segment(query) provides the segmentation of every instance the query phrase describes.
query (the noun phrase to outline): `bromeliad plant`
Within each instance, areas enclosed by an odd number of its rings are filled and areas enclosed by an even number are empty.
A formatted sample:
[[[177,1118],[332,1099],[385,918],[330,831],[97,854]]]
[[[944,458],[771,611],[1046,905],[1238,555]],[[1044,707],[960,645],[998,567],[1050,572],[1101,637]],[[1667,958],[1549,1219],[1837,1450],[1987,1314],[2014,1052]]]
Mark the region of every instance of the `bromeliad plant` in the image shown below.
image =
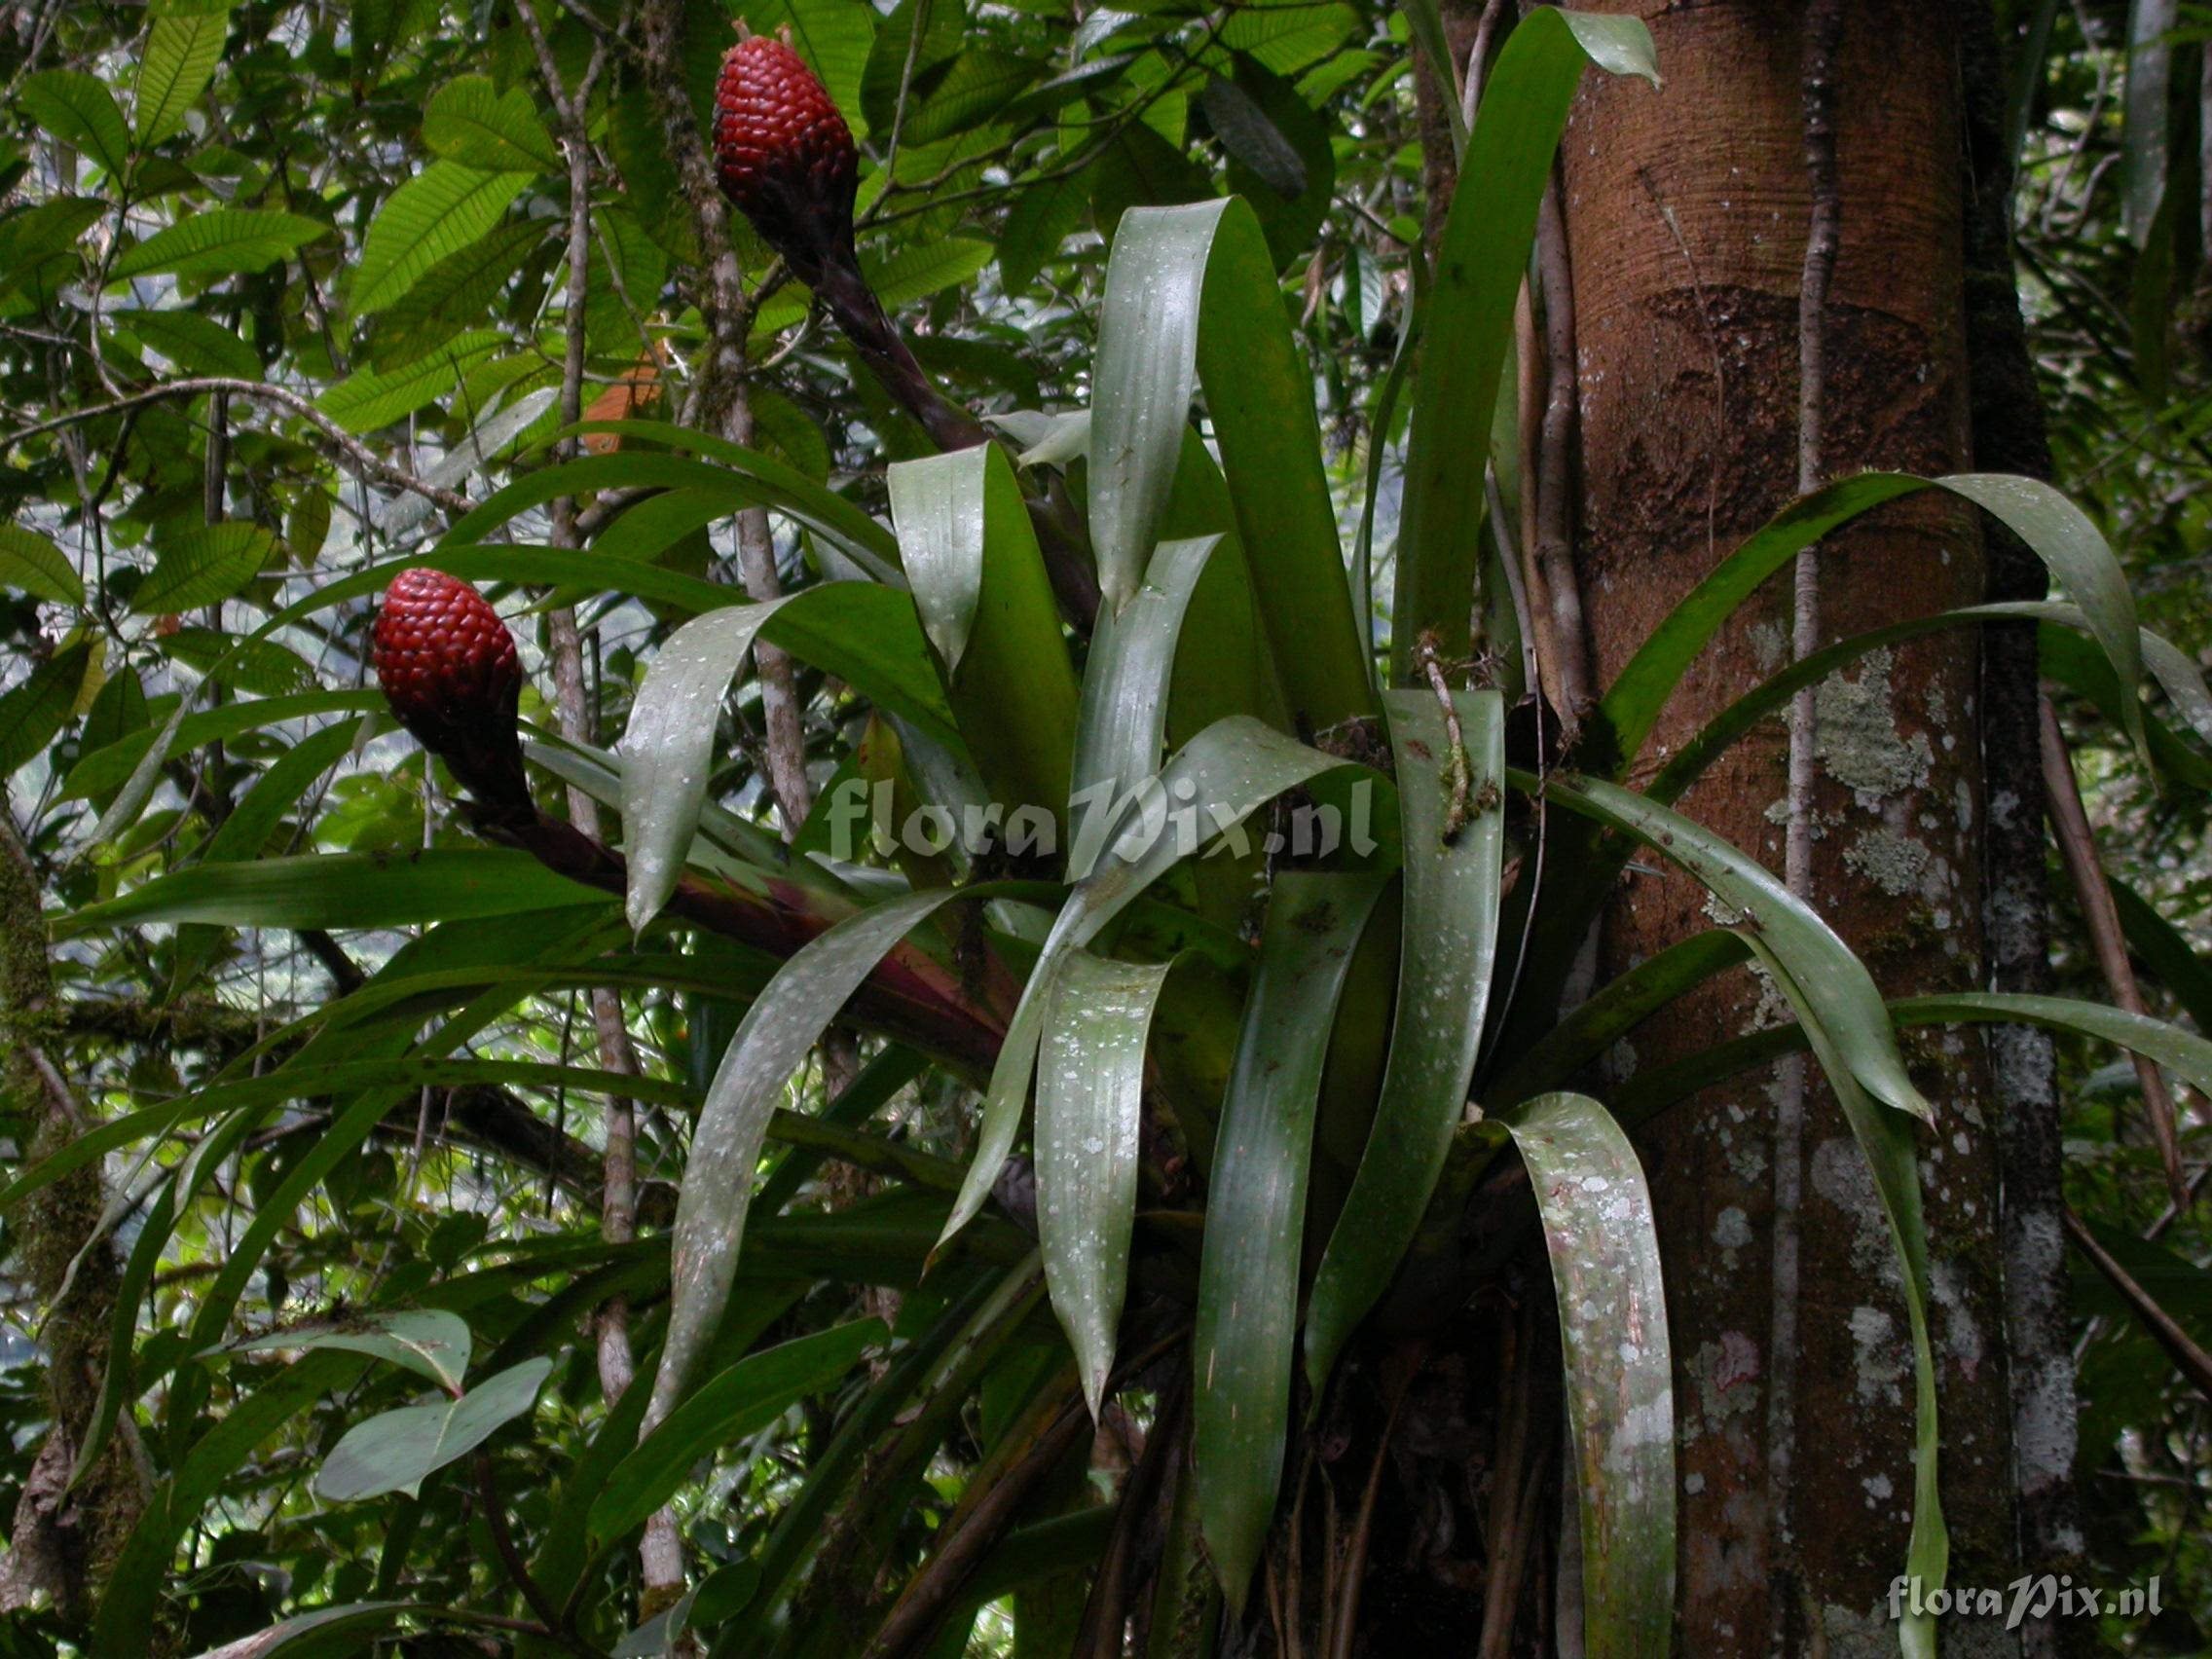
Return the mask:
[[[393,711],[453,767],[499,852],[434,854],[362,877],[446,922],[301,1031],[277,1033],[199,1093],[93,1132],[15,1190],[193,1119],[210,1125],[135,1242],[121,1306],[145,1286],[170,1219],[277,1101],[314,1092],[340,1100],[326,1132],[267,1196],[171,1354],[170,1419],[193,1420],[196,1353],[216,1347],[273,1234],[409,1090],[439,1081],[531,1081],[530,1065],[450,1058],[495,1014],[546,985],[657,986],[749,1005],[696,1101],[669,1244],[613,1249],[502,1339],[494,1375],[466,1387],[467,1329],[416,1314],[287,1334],[312,1350],[258,1421],[382,1360],[435,1378],[447,1399],[359,1423],[320,1478],[334,1502],[413,1490],[529,1406],[565,1313],[613,1292],[667,1304],[652,1374],[603,1417],[520,1567],[541,1651],[601,1649],[622,1637],[610,1597],[628,1542],[704,1457],[852,1377],[765,1532],[653,1626],[774,1655],[922,1653],[989,1598],[1095,1563],[1085,1626],[1119,1651],[1150,1512],[1162,1514],[1155,1650],[1201,1651],[1221,1606],[1245,1608],[1289,1503],[1285,1465],[1372,1313],[1406,1296],[1514,1159],[1527,1168],[1554,1278],[1593,1655],[1667,1652],[1676,1552],[1672,1370],[1650,1200],[1629,1131],[1706,1083],[1800,1046],[1817,1057],[1871,1167],[1903,1275],[1919,1389],[1911,1572],[1939,1583],[1945,1555],[1914,1122],[1939,1120],[1899,1056],[1899,1023],[2043,1021],[2128,1046],[2212,1089],[2212,1043],[2134,1014],[2045,999],[1957,993],[1886,1006],[1866,967],[1773,874],[1672,807],[1729,743],[1843,663],[1897,640],[1992,618],[2029,618],[2089,640],[2123,687],[2154,678],[2199,735],[2212,740],[2212,699],[2182,654],[2142,632],[2114,560],[2086,520],[2048,489],[2016,478],[1861,476],[1799,501],[1716,566],[1604,692],[1565,765],[1508,745],[1515,675],[1480,640],[1484,485],[1466,435],[1488,432],[1539,200],[1581,74],[1653,72],[1641,24],[1537,9],[1494,64],[1420,313],[1420,366],[1405,380],[1409,462],[1386,629],[1371,613],[1366,518],[1347,577],[1310,391],[1259,219],[1238,200],[1129,211],[1113,240],[1088,411],[1005,420],[1021,456],[988,439],[890,468],[891,524],[751,450],[667,424],[600,423],[618,450],[544,467],[498,494],[391,583],[377,661]],[[2030,543],[2071,599],[1905,620],[1784,669],[1650,772],[1644,741],[1685,670],[1733,612],[1804,546],[1884,502],[1932,488],[1977,504]],[[533,737],[528,758],[621,816],[618,851],[516,795],[501,725],[515,707],[511,645],[466,581],[619,593],[686,616],[647,664],[618,755]],[[830,678],[817,692],[856,741],[789,850],[715,798],[724,700],[763,640]],[[764,504],[808,540],[823,580],[762,605],[658,565],[649,502],[678,494],[726,509]],[[1713,975],[1750,961],[1797,1017],[1595,1099],[1570,1088],[1625,1030]],[[1564,1007],[1570,961],[1632,853],[1679,864],[1734,921]],[[1011,1521],[1123,1393],[1151,1402],[1153,1441],[1121,1504],[1010,1531]],[[965,1167],[868,1127],[887,1099],[931,1072],[980,1100]],[[132,1652],[189,1506],[167,1490],[129,1544],[97,1650]],[[497,534],[554,498],[636,491],[615,552],[496,544]],[[70,927],[240,915],[238,872],[178,873],[80,913]],[[898,1324],[840,1323],[756,1353],[759,1338],[824,1278],[904,1286]],[[821,1119],[786,1111],[788,1082],[837,1024],[875,1046]],[[992,1426],[978,1463],[925,1534],[910,1514],[974,1398]],[[871,849],[877,800],[1030,831]],[[825,1157],[875,1171],[884,1190],[828,1217],[784,1213]],[[765,72],[831,153],[836,135],[769,42],[731,59]],[[686,1080],[543,1068],[651,1104],[693,1105]],[[1053,502],[1082,503],[1088,581],[1052,570]],[[527,1256],[471,1285],[475,1308],[562,1265]],[[152,1378],[116,1364],[100,1435]],[[376,591],[389,565],[327,587],[298,612]],[[359,1616],[384,1628],[415,1614],[383,1592]],[[679,928],[689,955],[623,948]],[[280,860],[261,867],[265,906],[285,893]],[[1446,1279],[1448,1309],[1484,1286]]]

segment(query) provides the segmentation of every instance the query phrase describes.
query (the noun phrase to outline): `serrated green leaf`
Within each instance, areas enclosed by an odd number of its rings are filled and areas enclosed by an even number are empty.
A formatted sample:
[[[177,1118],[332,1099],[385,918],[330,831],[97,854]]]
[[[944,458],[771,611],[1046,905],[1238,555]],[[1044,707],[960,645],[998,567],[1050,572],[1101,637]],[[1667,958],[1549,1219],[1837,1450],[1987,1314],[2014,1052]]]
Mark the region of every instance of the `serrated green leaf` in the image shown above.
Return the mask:
[[[0,523],[0,586],[11,587],[41,600],[71,606],[83,605],[86,599],[84,584],[66,556],[50,538],[16,523]]]
[[[222,55],[229,29],[229,9],[210,6],[182,11],[171,8],[153,18],[140,63],[134,101],[140,149],[152,149],[184,129],[189,112],[207,86]]]
[[[525,172],[484,171],[440,159],[397,189],[380,209],[366,236],[349,293],[352,313],[365,316],[393,305],[442,260],[471,245],[492,229],[534,175]]]
[[[529,93],[517,86],[501,93],[488,77],[468,74],[448,83],[431,97],[423,117],[423,139],[428,150],[449,161],[487,172],[551,171],[561,166],[561,157]]]
[[[257,526],[240,520],[186,530],[167,538],[153,568],[131,597],[130,610],[135,614],[174,613],[217,603],[238,593],[261,571],[281,560],[281,548],[274,535]]]
[[[92,75],[77,70],[52,69],[25,76],[17,91],[25,111],[54,137],[81,151],[115,180],[121,180],[129,166],[130,143],[122,113],[106,85]]]
[[[329,234],[330,227],[315,220],[281,211],[219,207],[195,212],[125,252],[110,269],[110,280],[164,274],[201,276],[257,272],[288,256],[302,245]]]
[[[547,238],[550,221],[526,218],[496,226],[488,234],[436,263],[379,317],[372,343],[374,368],[387,372],[404,366],[453,336],[484,322],[513,277]]]

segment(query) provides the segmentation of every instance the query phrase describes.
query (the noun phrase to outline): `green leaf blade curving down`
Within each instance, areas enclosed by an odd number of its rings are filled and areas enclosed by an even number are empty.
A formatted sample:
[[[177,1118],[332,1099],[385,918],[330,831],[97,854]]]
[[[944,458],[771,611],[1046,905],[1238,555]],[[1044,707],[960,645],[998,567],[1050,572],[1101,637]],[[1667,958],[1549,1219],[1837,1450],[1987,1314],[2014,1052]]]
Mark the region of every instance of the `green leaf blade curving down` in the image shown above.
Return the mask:
[[[1194,1463],[1199,1512],[1209,1557],[1232,1604],[1241,1609],[1274,1511],[1281,1482],[1295,1361],[1301,1239],[1314,1117],[1331,1029],[1353,952],[1385,883],[1374,876],[1338,876],[1287,871],[1277,876],[1216,1139],[1195,1330]]]
[[[1531,12],[1510,34],[1489,76],[1439,247],[1423,320],[1425,360],[1452,365],[1452,373],[1422,373],[1417,384],[1411,416],[1393,611],[1392,680],[1407,683],[1418,638],[1431,630],[1444,661],[1462,659],[1470,650],[1470,609],[1477,583],[1477,526],[1484,512],[1485,469],[1471,434],[1488,434],[1540,203],[1576,87],[1595,56],[1602,68],[1639,72],[1654,80],[1649,34],[1638,18],[1577,18],[1548,6]]]
[[[1139,1169],[1139,1135],[1147,1033],[1169,965],[1121,963],[1077,949],[1057,963],[1041,1040],[1037,1083],[1036,1163],[1039,1236],[1049,1294],[1077,1356],[1079,1378],[1094,1419],[1102,1411],[1105,1385],[1112,1371],[1125,1290]]]
[[[728,1303],[766,1126],[789,1080],[851,995],[900,940],[956,894],[939,891],[886,901],[832,927],[793,954],[756,998],[723,1055],[701,1110],[685,1168],[673,1234],[669,1322],[645,1420],[649,1428],[669,1419],[685,1396]]]
[[[843,677],[885,708],[914,720],[931,734],[956,747],[959,743],[911,600],[903,593],[863,582],[831,582],[758,605],[734,604],[696,618],[669,637],[638,693],[623,741],[623,801],[630,859],[627,908],[634,927],[643,930],[673,894],[703,807],[722,699],[757,638],[763,634],[797,656]]]
[[[1905,1118],[1880,1109],[1812,998],[1768,940],[1749,933],[1746,938],[1760,964],[1788,1000],[1868,1165],[1899,1267],[1914,1357],[1915,1388],[1915,1486],[1911,1530],[1903,1570],[1927,1592],[1942,1587],[1947,1573],[1949,1541],[1941,1505],[1938,1459],[1940,1438],[1937,1382],[1927,1308],[1933,1294],[1927,1234],[1913,1127]],[[1935,1659],[1937,1649],[1934,1615],[1907,1611],[1898,1633],[1905,1659]]]
[[[1905,1114],[1933,1122],[1935,1112],[1908,1077],[1887,1010],[1867,967],[1816,912],[1789,892],[1777,876],[1722,837],[1636,793],[1597,779],[1555,776],[1541,782],[1519,772],[1511,774],[1515,787],[1542,792],[1559,804],[1631,835],[1690,874],[1735,913],[1739,929],[1785,963],[1793,980],[1822,1018],[1856,1078],[1876,1098]]]
[[[2134,705],[2133,689],[2143,679],[2144,655],[2133,598],[2120,566],[2092,523],[2062,495],[2038,481],[2003,475],[1964,474],[1930,480],[1903,474],[1868,473],[1839,481],[1791,503],[1730,553],[1654,629],[1602,699],[1601,710],[1618,744],[1621,776],[1627,776],[1666,703],[1686,670],[1723,622],[1768,578],[1828,532],[1885,503],[1930,488],[1940,488],[1997,517],[2024,540],[2079,608],[2091,633],[2127,691],[2118,714],[2139,753],[2146,745],[2141,713]]]
[[[1441,1173],[1454,1131],[1461,1121],[1492,987],[1500,905],[1503,852],[1503,708],[1496,692],[1457,692],[1452,706],[1465,749],[1460,755],[1437,696],[1425,688],[1385,694],[1403,827],[1405,892],[1397,1004],[1386,1066],[1370,1137],[1314,1280],[1308,1312],[1305,1369],[1318,1392],[1344,1346],[1383,1291],[1411,1242]]]
[[[1602,1105],[1582,1095],[1553,1092],[1530,1100],[1504,1119],[1529,1171],[1545,1233],[1561,1327],[1568,1425],[1579,1483],[1585,1649],[1592,1659],[1638,1659],[1668,1652],[1673,1630],[1677,1515],[1672,1358],[1655,1219],[1645,1176],[1626,1134]]]

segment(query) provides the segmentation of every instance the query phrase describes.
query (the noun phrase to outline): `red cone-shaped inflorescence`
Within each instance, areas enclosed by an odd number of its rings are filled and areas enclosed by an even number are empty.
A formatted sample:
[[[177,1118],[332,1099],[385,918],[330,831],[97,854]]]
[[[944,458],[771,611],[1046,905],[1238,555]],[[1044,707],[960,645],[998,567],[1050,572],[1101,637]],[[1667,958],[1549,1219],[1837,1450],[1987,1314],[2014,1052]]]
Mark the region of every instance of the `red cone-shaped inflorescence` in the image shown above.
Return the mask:
[[[723,191],[801,278],[816,286],[826,266],[851,257],[858,163],[852,133],[822,83],[792,48],[768,36],[743,38],[724,56],[717,90],[713,136],[718,172]]]
[[[511,633],[486,601],[468,583],[434,570],[403,571],[388,587],[374,629],[374,664],[378,681],[395,717],[488,808],[529,810],[530,801],[517,734],[517,713],[523,675]]]

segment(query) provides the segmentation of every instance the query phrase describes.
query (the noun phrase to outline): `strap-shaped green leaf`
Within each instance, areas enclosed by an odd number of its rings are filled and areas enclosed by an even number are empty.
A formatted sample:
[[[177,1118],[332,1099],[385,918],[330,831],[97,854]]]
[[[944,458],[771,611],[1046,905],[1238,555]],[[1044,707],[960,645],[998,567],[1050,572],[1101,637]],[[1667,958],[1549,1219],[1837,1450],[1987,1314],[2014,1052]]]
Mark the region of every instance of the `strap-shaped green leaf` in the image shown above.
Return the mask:
[[[758,605],[734,605],[692,620],[671,636],[658,654],[637,695],[622,745],[624,814],[630,855],[628,910],[634,927],[644,929],[673,893],[705,798],[721,702],[733,678],[761,634],[805,659],[845,678],[888,710],[914,720],[942,741],[959,744],[909,596],[863,582],[833,582]]]
[[[1624,777],[1682,675],[1718,629],[1762,583],[1828,532],[1890,500],[1935,486],[1984,508],[2027,543],[2084,615],[2088,628],[2125,686],[2135,687],[2144,674],[2136,608],[2120,564],[2092,523],[2060,493],[2038,481],[2000,475],[1968,474],[1930,480],[1901,474],[1868,473],[1841,481],[1793,502],[1719,563],[1649,635],[1601,702],[1618,743]],[[2129,698],[2119,715],[2138,749],[2145,743],[2140,713]]]
[[[1461,166],[1424,304],[1424,359],[1432,368],[1418,378],[1411,417],[1393,608],[1392,680],[1407,684],[1419,637],[1430,632],[1445,661],[1467,656],[1478,566],[1487,441],[1540,203],[1575,90],[1588,63],[1655,80],[1649,34],[1638,18],[1584,17],[1546,7],[1533,10],[1510,34],[1491,72]]]
[[[949,697],[968,747],[996,799],[1007,806],[1034,805],[1056,814],[1067,793],[1079,692],[1032,522],[1003,449],[991,444],[890,466],[889,491],[901,556],[922,622],[947,677]]]
[[[1079,885],[1054,920],[1001,1046],[986,1094],[967,1179],[943,1231],[948,1240],[979,1211],[1017,1135],[1028,1098],[1053,977],[1062,955],[1089,941],[1178,861],[1217,835],[1236,832],[1252,811],[1286,792],[1350,764],[1286,737],[1254,719],[1234,716],[1210,726],[1182,749],[1158,779],[1160,803],[1175,802],[1175,813],[1134,814],[1108,845],[1095,867]]]
[[[1320,451],[1309,374],[1298,356],[1264,234],[1249,204],[1234,198],[1177,207],[1132,209],[1123,216],[1109,260],[1091,408],[1090,524],[1106,608],[1117,611],[1132,599],[1148,571],[1173,491],[1193,391],[1201,382],[1263,617],[1292,714],[1316,730],[1375,709]]]
[[[495,848],[435,848],[400,860],[368,854],[311,855],[239,863],[202,864],[162,876],[112,900],[86,907],[55,923],[57,936],[68,937],[130,922],[208,922],[237,927],[315,928],[381,927],[491,916],[552,906],[604,904],[607,896],[552,872],[526,853]]]
[[[1384,694],[1403,827],[1404,914],[1396,1008],[1387,1061],[1369,1139],[1314,1280],[1308,1310],[1305,1369],[1318,1395],[1346,1341],[1384,1290],[1413,1238],[1444,1166],[1454,1131],[1462,1119],[1493,978],[1503,858],[1503,709],[1495,691],[1463,691],[1454,694],[1450,720],[1437,695],[1424,688]]]
[[[1090,869],[1107,835],[1118,827],[1129,806],[1128,793],[1158,772],[1167,724],[1170,686],[1184,623],[1195,591],[1221,539],[1218,535],[1161,543],[1153,555],[1141,586],[1116,614],[1101,611],[1086,667],[1070,785],[1069,820],[1076,828],[1069,871],[1079,879]]]
[[[1194,1338],[1194,1466],[1207,1553],[1232,1604],[1241,1609],[1277,1501],[1290,1416],[1305,1205],[1316,1104],[1334,1018],[1352,956],[1384,884],[1381,877],[1286,871],[1276,877],[1216,1138]]]
[[[1555,777],[1541,781],[1514,772],[1515,787],[1544,792],[1549,799],[1622,831],[1681,867],[1736,913],[1737,925],[1785,963],[1862,1084],[1877,1098],[1902,1112],[1933,1122],[1934,1111],[1909,1079],[1880,994],[1867,968],[1822,918],[1755,860],[1706,828],[1641,795],[1599,779]]]
[[[1036,1159],[1039,1237],[1049,1293],[1077,1356],[1079,1378],[1094,1417],[1102,1410],[1105,1384],[1112,1370],[1125,1289],[1139,1168],[1139,1135],[1146,1044],[1155,1006],[1169,973],[1168,964],[1125,964],[1076,949],[1059,960],[1042,1038],[1037,1093]]]
[[[596,1544],[622,1538],[668,1499],[700,1458],[760,1430],[795,1401],[831,1386],[870,1350],[889,1342],[889,1332],[880,1319],[863,1319],[812,1333],[747,1356],[705,1383],[652,1430],[613,1469],[590,1509],[590,1530]]]
[[[1866,632],[1823,648],[1782,670],[1718,714],[1672,755],[1644,791],[1652,800],[1675,802],[1714,759],[1759,721],[1779,712],[1798,690],[1825,682],[1830,674],[1880,648],[1955,627],[1997,621],[2027,620],[2091,632],[2091,624],[2081,607],[2053,601],[1999,603],[1959,608],[1915,618]],[[2212,698],[2205,698],[2202,677],[2185,655],[2159,637],[2144,629],[2140,636],[2143,656],[2186,715],[2204,718],[2212,732]]]
[[[535,471],[513,482],[454,525],[444,539],[455,544],[482,541],[493,529],[559,496],[623,488],[693,488],[724,492],[733,506],[756,503],[781,513],[835,545],[879,579],[900,586],[897,542],[890,533],[854,504],[784,463],[711,435],[662,424],[627,421],[584,423],[556,433],[555,437],[600,433],[693,450],[720,464],[711,465],[670,455],[631,451],[586,458]]]
[[[191,1447],[170,1475],[155,1487],[136,1525],[118,1555],[107,1592],[101,1599],[89,1647],[113,1659],[137,1659],[152,1653],[160,1597],[172,1580],[176,1543],[221,1488],[236,1477],[256,1447],[326,1393],[346,1386],[368,1363],[359,1356],[326,1351],[312,1355],[295,1365],[279,1368],[246,1397],[236,1402]]]
[[[791,958],[753,1005],[723,1056],[702,1107],[686,1163],[673,1235],[669,1325],[646,1417],[647,1428],[665,1421],[682,1402],[719,1326],[733,1282],[766,1125],[791,1077],[851,996],[899,940],[957,894],[940,891],[895,899],[850,917],[814,939]]]
[[[1504,1119],[1526,1163],[1544,1229],[1561,1328],[1567,1422],[1578,1482],[1585,1651],[1592,1659],[1650,1659],[1671,1651],[1676,1567],[1677,1512],[1671,1347],[1654,1212],[1644,1173],[1625,1133],[1601,1104],[1581,1094],[1554,1093],[1531,1099]]]

